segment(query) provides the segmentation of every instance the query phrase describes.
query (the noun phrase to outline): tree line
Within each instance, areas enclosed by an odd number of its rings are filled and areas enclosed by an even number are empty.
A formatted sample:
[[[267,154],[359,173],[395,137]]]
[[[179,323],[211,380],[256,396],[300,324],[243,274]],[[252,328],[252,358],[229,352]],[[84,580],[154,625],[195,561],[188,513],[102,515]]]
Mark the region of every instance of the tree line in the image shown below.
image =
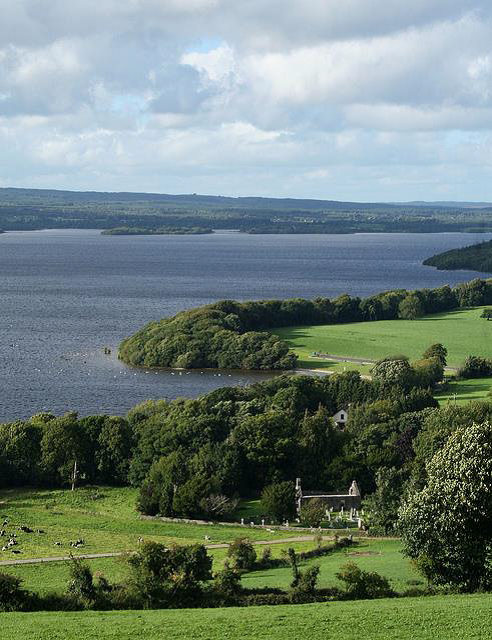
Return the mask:
[[[100,483],[119,485],[131,484],[140,488],[139,509],[148,514],[219,519],[230,516],[240,496],[250,496],[274,485],[302,477],[305,489],[324,487],[334,490],[345,490],[355,478],[367,494],[375,489],[377,472],[381,466],[402,465],[415,434],[402,416],[420,416],[421,410],[436,411],[437,404],[429,388],[431,376],[442,375],[442,366],[432,353],[413,365],[404,359],[385,359],[375,366],[372,380],[361,379],[359,372],[348,372],[324,378],[285,375],[247,388],[222,388],[199,398],[151,401],[136,406],[124,417],[94,416],[79,418],[74,412],[58,417],[48,413],[38,414],[29,420],[0,425],[0,486],[65,486]],[[349,422],[344,432],[336,427],[331,416],[350,405]],[[375,449],[372,437],[379,446]]]

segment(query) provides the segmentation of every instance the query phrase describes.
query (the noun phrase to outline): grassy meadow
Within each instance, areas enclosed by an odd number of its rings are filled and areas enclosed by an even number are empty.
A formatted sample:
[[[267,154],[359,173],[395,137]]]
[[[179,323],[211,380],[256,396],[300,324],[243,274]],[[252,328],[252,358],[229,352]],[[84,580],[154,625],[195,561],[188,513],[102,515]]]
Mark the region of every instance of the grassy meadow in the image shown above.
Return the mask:
[[[375,571],[388,578],[392,587],[398,591],[404,591],[417,581],[421,586],[425,586],[425,582],[416,572],[408,559],[401,554],[401,542],[396,539],[363,539],[354,547],[342,549],[330,555],[306,561],[300,563],[300,567],[320,566],[319,587],[343,586],[336,578],[336,574],[342,566],[350,562],[357,564],[362,570]],[[245,587],[254,588],[267,586],[272,587],[288,588],[292,579],[292,572],[290,567],[280,568],[253,572],[245,574],[242,579],[242,583]]]
[[[492,378],[469,379],[456,381],[451,378],[449,380],[449,389],[440,393],[435,394],[436,399],[439,401],[440,405],[453,404],[464,404],[471,401],[483,400],[488,398],[492,400],[492,397],[489,395],[492,390]]]
[[[483,640],[490,637],[490,621],[492,617],[492,597],[487,594],[462,596],[448,596],[325,603],[319,604],[218,609],[101,612],[67,612],[24,614],[14,613],[0,614],[0,625],[3,637],[19,640],[78,640],[82,638],[97,638],[101,640],[132,640],[142,638],[146,640],[181,640],[189,638],[196,640],[235,640],[240,637],[249,640],[361,640],[465,640]]]
[[[80,488],[73,492],[66,490],[0,490],[0,519],[9,518],[9,525],[5,527],[7,534],[15,530],[19,543],[17,547],[21,552],[18,556],[13,556],[8,552],[0,552],[0,562],[14,558],[32,558],[67,555],[71,550],[75,554],[82,554],[132,551],[138,548],[138,537],[165,543],[191,544],[204,542],[205,536],[209,537],[208,543],[226,543],[246,534],[251,540],[264,540],[270,536],[274,538],[286,538],[299,536],[302,532],[282,531],[270,533],[260,529],[214,525],[198,525],[141,519],[135,508],[138,490],[131,488],[102,488]],[[23,533],[17,530],[21,524],[45,533]],[[85,539],[85,545],[77,549],[70,548],[70,542],[80,538]],[[61,542],[61,546],[55,546],[55,542]]]
[[[362,539],[354,548],[342,549],[328,556],[301,562],[300,568],[316,565],[320,567],[319,587],[341,586],[335,575],[343,565],[349,562],[354,562],[364,570],[375,571],[387,577],[395,590],[403,591],[418,581],[422,587],[425,582],[417,575],[410,562],[402,556],[400,542],[395,539]],[[69,562],[54,562],[0,567],[0,571],[14,575],[22,579],[24,588],[44,595],[51,592],[64,593],[69,579]],[[243,586],[249,588],[266,587],[276,587],[287,589],[292,581],[292,573],[290,567],[277,568],[247,573],[242,578]],[[95,574],[102,574],[111,582],[122,582],[128,574],[125,556],[115,558],[98,558],[85,561]],[[271,544],[272,557],[279,557],[291,546],[296,552],[314,549],[314,542]],[[213,549],[208,552],[213,558],[213,570],[217,571],[223,568],[226,557],[226,549]],[[257,553],[260,557],[265,546],[257,546]]]
[[[426,348],[433,343],[440,342],[448,349],[448,364],[452,367],[459,367],[469,354],[492,358],[492,323],[480,318],[482,308],[477,308],[430,315],[414,320],[395,320],[353,323],[337,325],[324,325],[280,328],[273,332],[288,343],[291,348],[299,355],[300,367],[333,369],[338,371],[352,367],[365,371],[363,366],[346,363],[335,363],[313,357],[312,352],[319,352],[333,355],[377,360],[386,356],[404,354],[413,359],[418,359]]]

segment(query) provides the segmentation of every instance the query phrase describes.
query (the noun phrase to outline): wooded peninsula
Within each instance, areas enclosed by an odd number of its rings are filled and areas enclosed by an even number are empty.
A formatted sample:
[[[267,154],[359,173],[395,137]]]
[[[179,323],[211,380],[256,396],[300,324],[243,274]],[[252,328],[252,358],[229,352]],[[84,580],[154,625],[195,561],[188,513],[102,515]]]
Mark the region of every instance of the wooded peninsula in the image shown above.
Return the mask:
[[[149,324],[122,342],[119,351],[120,359],[132,365],[154,367],[243,369],[274,370],[288,370],[295,367],[297,359],[283,340],[267,331],[273,328],[398,319],[410,319],[455,309],[492,304],[492,279],[476,279],[452,288],[447,285],[434,289],[388,291],[363,299],[345,294],[332,300],[328,298],[248,301],[244,302],[225,300],[177,314]]]
[[[450,250],[433,256],[427,259],[423,263],[424,265],[433,266],[440,270],[458,270],[463,269],[479,271],[485,273],[492,273],[492,240],[457,249]]]

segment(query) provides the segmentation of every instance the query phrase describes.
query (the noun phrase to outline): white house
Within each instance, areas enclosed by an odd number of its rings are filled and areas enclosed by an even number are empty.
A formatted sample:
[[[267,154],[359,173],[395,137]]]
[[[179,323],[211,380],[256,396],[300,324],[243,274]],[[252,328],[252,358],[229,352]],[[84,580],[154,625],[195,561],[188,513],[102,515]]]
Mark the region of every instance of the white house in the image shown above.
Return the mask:
[[[345,426],[348,418],[348,411],[345,409],[340,409],[336,414],[331,417],[339,428],[344,429]]]

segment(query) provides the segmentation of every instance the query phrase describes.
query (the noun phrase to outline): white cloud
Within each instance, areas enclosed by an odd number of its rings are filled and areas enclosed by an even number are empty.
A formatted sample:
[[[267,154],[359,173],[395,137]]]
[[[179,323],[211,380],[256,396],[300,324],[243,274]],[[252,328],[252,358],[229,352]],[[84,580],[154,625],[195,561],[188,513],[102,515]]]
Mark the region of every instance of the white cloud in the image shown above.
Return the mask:
[[[63,187],[293,195],[355,199],[420,199],[448,192],[457,198],[491,199],[492,65],[492,5],[487,0],[343,0],[283,0],[236,2],[232,0],[93,0],[0,0],[0,173],[5,184]]]

